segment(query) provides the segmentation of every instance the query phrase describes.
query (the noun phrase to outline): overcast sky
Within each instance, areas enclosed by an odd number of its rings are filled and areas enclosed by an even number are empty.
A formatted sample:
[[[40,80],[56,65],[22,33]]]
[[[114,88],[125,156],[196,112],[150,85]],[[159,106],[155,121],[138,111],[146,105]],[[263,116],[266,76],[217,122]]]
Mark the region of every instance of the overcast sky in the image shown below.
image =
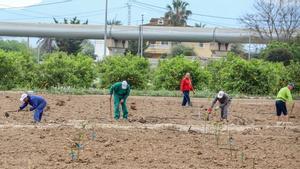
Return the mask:
[[[0,0],[0,21],[29,22],[44,22],[48,23],[53,22],[52,18],[55,17],[61,20],[65,17],[70,18],[76,16],[81,20],[89,19],[89,24],[104,24],[105,0]],[[189,25],[193,25],[200,22],[205,24],[209,27],[241,27],[240,23],[234,18],[238,18],[246,13],[251,11],[254,0],[185,0],[190,4],[187,8],[194,13],[190,18],[188,22]],[[144,14],[146,24],[153,17],[162,17],[166,11],[166,5],[171,3],[173,0],[108,0],[108,19],[113,19],[120,20],[125,25],[127,25],[128,19],[128,10],[127,3],[131,4],[131,25],[136,25],[141,23],[141,15]]]

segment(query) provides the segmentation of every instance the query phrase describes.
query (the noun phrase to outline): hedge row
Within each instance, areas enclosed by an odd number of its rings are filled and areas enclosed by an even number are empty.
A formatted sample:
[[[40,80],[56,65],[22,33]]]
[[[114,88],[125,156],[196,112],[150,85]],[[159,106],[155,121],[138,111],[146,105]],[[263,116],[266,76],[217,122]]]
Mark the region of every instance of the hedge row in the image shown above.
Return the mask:
[[[116,56],[108,57],[98,63],[94,62],[90,57],[79,55],[75,56],[60,52],[50,54],[38,65],[31,55],[18,52],[0,51],[0,88],[4,90],[15,88],[46,88],[64,86],[68,86],[78,88],[88,88],[94,86],[101,88],[107,88],[116,81],[127,80],[131,86],[135,89],[158,90],[162,89],[167,90],[178,90],[181,79],[186,72],[190,72],[195,88],[202,90],[204,89],[213,91],[224,90],[229,92],[233,92],[247,94],[257,94],[261,95],[268,94],[274,94],[283,86],[290,82],[295,82],[298,87],[300,84],[300,63],[291,61],[290,65],[285,67],[282,63],[273,63],[261,60],[254,60],[248,61],[240,58],[240,57],[230,53],[222,59],[209,62],[205,67],[196,61],[192,61],[180,56],[160,61],[158,67],[154,69],[150,69],[150,64],[148,60],[144,58],[130,55],[124,56]]]

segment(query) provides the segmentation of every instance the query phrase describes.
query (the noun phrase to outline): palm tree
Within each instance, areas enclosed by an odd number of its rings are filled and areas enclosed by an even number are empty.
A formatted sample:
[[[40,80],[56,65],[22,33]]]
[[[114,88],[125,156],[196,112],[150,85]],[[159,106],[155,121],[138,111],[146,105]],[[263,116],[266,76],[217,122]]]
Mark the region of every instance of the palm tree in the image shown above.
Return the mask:
[[[39,50],[43,51],[41,52],[44,53],[50,53],[54,51],[57,47],[55,40],[55,38],[52,38],[46,37],[44,38],[40,38],[37,42]]]
[[[204,24],[200,22],[201,23],[195,23],[195,27],[203,28],[206,27],[206,24]]]
[[[170,24],[170,25],[175,26],[186,26],[188,17],[193,13],[191,11],[186,9],[189,4],[189,3],[186,2],[181,0],[173,0],[172,5],[167,5],[168,12],[165,14],[165,18],[169,20]]]
[[[109,20],[107,21],[107,25],[122,25],[121,21],[113,19],[114,20]]]

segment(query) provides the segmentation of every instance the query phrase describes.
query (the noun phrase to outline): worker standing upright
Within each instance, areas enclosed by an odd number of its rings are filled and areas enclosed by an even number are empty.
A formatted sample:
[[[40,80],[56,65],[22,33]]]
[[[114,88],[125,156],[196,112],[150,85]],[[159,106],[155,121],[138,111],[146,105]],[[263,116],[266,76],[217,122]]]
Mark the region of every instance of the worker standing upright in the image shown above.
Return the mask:
[[[189,105],[187,106],[192,106],[192,105],[189,94],[192,90],[195,95],[194,89],[192,83],[191,76],[190,78],[190,73],[186,73],[182,80],[181,79],[180,89],[183,95],[183,97],[182,106],[186,106],[187,103]]]
[[[123,112],[123,119],[128,119],[128,112],[126,104],[126,101],[130,93],[130,88],[129,84],[125,81],[121,81],[123,82],[117,82],[112,85],[110,89],[110,102],[112,98],[112,94],[114,97],[114,119],[117,120],[120,118],[120,114],[119,105],[121,104]]]

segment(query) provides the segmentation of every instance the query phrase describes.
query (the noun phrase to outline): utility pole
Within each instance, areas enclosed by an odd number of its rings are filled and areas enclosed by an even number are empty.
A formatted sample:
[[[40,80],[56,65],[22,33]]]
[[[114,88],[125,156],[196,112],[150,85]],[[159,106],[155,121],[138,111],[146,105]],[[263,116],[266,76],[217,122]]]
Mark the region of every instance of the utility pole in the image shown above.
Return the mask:
[[[128,26],[131,25],[131,1],[129,0],[127,4],[128,10]]]
[[[28,50],[30,46],[30,39],[31,38],[27,37],[27,46]]]
[[[108,4],[108,0],[106,0],[106,2],[105,7],[106,5],[105,10],[105,26],[104,41],[104,57],[106,57],[106,52],[107,38],[107,12]]]
[[[140,37],[141,41],[140,39],[141,45],[140,43],[141,48],[140,53],[141,51],[140,56],[143,57],[143,26],[144,18],[144,14],[142,14],[142,18],[141,31],[141,39]]]
[[[137,45],[138,43],[138,48],[137,55],[140,55],[140,50],[141,44],[140,46],[141,42],[140,44],[141,40],[141,25],[139,25],[138,30],[139,32],[138,41]]]
[[[252,59],[251,58],[251,31],[249,28],[249,41],[248,48],[249,46],[248,51],[248,60]]]

